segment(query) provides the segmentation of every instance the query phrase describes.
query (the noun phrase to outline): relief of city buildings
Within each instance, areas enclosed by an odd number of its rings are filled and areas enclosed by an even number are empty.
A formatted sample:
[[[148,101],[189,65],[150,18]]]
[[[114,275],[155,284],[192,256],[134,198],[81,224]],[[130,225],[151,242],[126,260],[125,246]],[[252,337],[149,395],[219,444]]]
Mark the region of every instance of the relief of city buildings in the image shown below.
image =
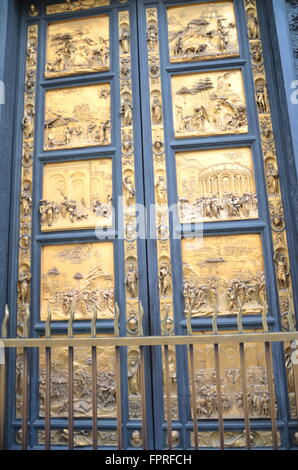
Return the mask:
[[[39,206],[41,227],[42,231],[63,230],[75,230],[84,228],[107,227],[112,226],[112,163],[111,159],[99,159],[97,160],[88,160],[58,163],[49,163],[44,166],[43,177],[43,195]]]
[[[258,204],[255,185],[251,150],[247,148],[238,148],[234,149],[225,149],[189,152],[176,152],[176,161],[180,220],[182,223],[205,222],[244,219],[253,219],[258,218]]]

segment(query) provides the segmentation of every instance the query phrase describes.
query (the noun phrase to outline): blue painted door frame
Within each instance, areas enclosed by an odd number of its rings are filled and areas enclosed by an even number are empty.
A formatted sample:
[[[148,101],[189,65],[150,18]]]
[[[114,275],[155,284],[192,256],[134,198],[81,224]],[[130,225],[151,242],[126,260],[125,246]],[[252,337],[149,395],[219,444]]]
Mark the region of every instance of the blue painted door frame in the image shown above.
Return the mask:
[[[166,6],[184,3],[180,1],[167,1],[132,0],[124,5],[114,0],[111,9],[107,8],[112,18],[112,31],[117,32],[116,12],[119,8],[131,10],[133,51],[134,99],[134,119],[136,123],[135,147],[140,149],[136,159],[137,189],[138,202],[152,203],[154,199],[153,184],[153,170],[151,158],[148,78],[147,74],[145,8],[157,6],[161,28],[161,46],[162,72],[165,125],[167,137],[167,163],[168,181],[174,182],[167,188],[170,204],[177,201],[175,154],[177,150],[202,148],[202,144],[211,147],[251,145],[253,149],[260,205],[260,223],[242,223],[240,229],[242,233],[259,233],[263,234],[267,276],[275,287],[269,228],[268,209],[265,202],[264,172],[260,158],[259,132],[254,119],[255,111],[254,97],[249,85],[252,79],[249,63],[249,53],[245,33],[244,11],[241,2],[237,0],[243,58],[212,64],[216,67],[239,67],[243,69],[246,79],[246,90],[249,106],[250,134],[242,139],[232,137],[189,141],[175,141],[173,137],[172,113],[170,108],[171,96],[169,76],[206,68],[206,64],[169,65],[167,49],[167,35],[165,26]],[[26,25],[32,21],[26,13],[29,2],[2,0],[0,4],[0,79],[6,83],[6,105],[0,105],[0,189],[1,193],[0,204],[1,225],[0,230],[0,308],[3,313],[4,303],[8,303],[13,314],[16,302],[17,258],[15,249],[17,245],[19,173],[21,130],[19,125],[22,116],[24,55],[25,46],[23,38]],[[288,45],[289,37],[285,18],[286,0],[267,0],[259,3],[259,12],[265,43],[266,68],[268,72],[270,97],[273,104],[273,115],[282,179],[287,182],[289,177],[291,190],[284,189],[285,207],[290,236],[290,249],[292,260],[297,259],[297,199],[294,192],[298,174],[298,128],[297,111],[290,99],[289,83],[294,76],[294,67]],[[155,241],[139,242],[139,256],[143,273],[148,272],[148,290],[146,274],[142,279],[141,296],[147,316],[144,334],[155,334],[159,329],[157,262]],[[154,369],[154,378],[147,376],[147,389],[149,396],[148,420],[149,424],[149,448],[166,448],[166,434],[165,423],[160,410],[164,407],[161,394],[162,384],[162,374],[160,353],[147,358],[148,369]],[[113,83],[114,91],[113,116],[115,123],[112,147],[103,151],[95,151],[96,156],[109,154],[112,159],[115,178],[114,192],[121,193],[121,174],[118,137],[115,130],[119,127],[119,90],[116,78],[119,74],[116,54],[118,35],[114,33],[112,44],[113,72],[90,77],[86,83],[109,79]],[[38,106],[40,111],[37,124],[34,210],[36,214],[41,192],[41,171],[43,163],[63,157],[63,153],[47,155],[42,151],[42,127],[43,91],[38,93]],[[173,279],[175,290],[176,333],[186,334],[186,325],[183,316],[181,290],[182,274],[180,241],[172,240]],[[275,358],[280,377],[278,392],[280,406],[279,427],[284,430],[282,445],[289,448],[295,423],[288,419],[287,400],[283,390],[284,378],[279,352],[276,350]],[[37,358],[33,356],[32,365],[34,370],[31,406],[31,445],[36,446],[38,429],[42,427],[34,397],[38,392]],[[115,246],[118,299],[124,306],[125,298],[122,286],[124,281],[123,248],[121,242],[115,242]],[[39,257],[40,247],[45,244],[57,243],[57,236],[44,235],[39,232],[37,217],[33,223],[36,240],[33,256],[33,270],[39,271]],[[190,433],[192,425],[189,412],[184,413],[181,406],[181,415],[173,427],[181,432],[181,448],[190,448]],[[14,419],[14,397],[9,402],[8,425],[8,448],[16,447],[15,432],[20,423]],[[77,83],[76,78],[51,81],[51,85],[43,80],[44,52],[41,48],[39,55],[39,82],[42,90],[48,87]],[[187,375],[184,368],[185,352],[181,347],[178,360],[180,400],[188,391],[186,387]],[[59,234],[59,242],[95,240],[94,234],[81,231],[71,235],[63,233]],[[128,448],[132,430],[139,429],[140,423],[128,419],[127,411],[124,411],[125,447]],[[272,287],[269,297],[272,312],[270,321],[273,328],[278,328],[278,315],[276,299],[276,288]],[[234,233],[233,224],[220,225],[206,226],[207,234]],[[33,285],[33,312],[38,312],[39,281],[36,276]],[[44,327],[36,316],[31,334],[37,336],[43,331]],[[98,325],[99,332],[112,332],[112,322],[105,322]],[[72,152],[73,159],[89,156],[93,153],[89,150]],[[202,423],[202,430],[217,430],[217,423]],[[37,20],[41,25],[41,38],[45,38],[45,22],[42,14]],[[252,318],[247,321],[247,327],[253,328],[261,325]],[[230,421],[226,430],[239,429],[239,423]],[[207,321],[197,323],[193,326],[199,330],[208,327]],[[270,429],[270,423],[262,424],[255,422],[256,429]],[[293,274],[298,286],[297,263],[292,263]],[[65,331],[65,326],[57,324],[53,328],[56,333]],[[89,325],[79,324],[76,332],[86,331]],[[115,424],[112,420],[105,423],[106,429],[114,429]],[[79,421],[78,429],[91,424],[86,421]],[[14,377],[10,370],[9,375],[10,386],[14,385]],[[231,328],[231,322],[222,322],[222,327]],[[123,367],[122,373],[124,380],[128,372]],[[125,323],[123,319],[121,327],[124,335]],[[11,322],[11,334],[16,326]],[[68,425],[59,421],[58,427]],[[51,0],[46,3],[57,3],[57,0]],[[19,51],[19,60],[10,60],[17,57]],[[85,16],[85,12],[76,15]],[[151,390],[154,398],[151,402]],[[295,300],[298,307],[297,294]]]

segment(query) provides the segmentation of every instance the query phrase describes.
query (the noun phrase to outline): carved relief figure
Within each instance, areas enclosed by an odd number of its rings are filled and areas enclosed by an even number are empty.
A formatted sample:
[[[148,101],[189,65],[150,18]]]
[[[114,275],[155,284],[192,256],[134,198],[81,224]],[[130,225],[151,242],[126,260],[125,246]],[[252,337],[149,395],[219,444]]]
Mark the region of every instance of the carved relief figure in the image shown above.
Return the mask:
[[[162,105],[158,96],[159,95],[154,95],[152,101],[152,116],[153,124],[155,124],[156,125],[161,123],[162,121]]]
[[[38,16],[39,13],[37,8],[34,4],[30,4],[29,7],[29,16],[33,17]]]
[[[23,119],[22,124],[25,139],[28,139],[33,138],[34,134],[34,118],[35,114],[34,109],[32,105],[28,105],[25,109],[25,115]]]
[[[121,113],[123,120],[123,125],[126,126],[130,126],[132,123],[133,116],[132,115],[132,105],[131,100],[127,97],[125,97],[122,101],[121,109]]]
[[[134,263],[130,263],[128,267],[127,274],[126,272],[125,284],[127,287],[128,292],[131,298],[136,298],[137,296],[137,285],[139,277],[139,273],[135,268],[133,264]]]
[[[158,28],[156,23],[154,22],[152,22],[148,24],[147,31],[147,38],[149,49],[153,50],[156,46],[158,38]]]
[[[247,24],[248,28],[248,33],[249,39],[259,39],[259,30],[258,21],[255,15],[255,11],[251,11],[249,15]]]
[[[289,264],[286,257],[282,252],[278,251],[275,254],[274,259],[276,266],[277,277],[280,289],[287,289],[288,285],[289,285],[290,269]]]
[[[171,62],[176,62],[215,59],[223,57],[231,57],[239,55],[239,48],[234,7],[231,1],[214,4],[194,4],[190,6],[182,6],[168,8],[168,19],[170,50],[170,56]]]
[[[139,353],[136,351],[130,351],[128,355],[128,382],[129,394],[132,395],[139,395],[140,393],[140,381],[139,374],[140,360]]]
[[[31,214],[32,206],[32,201],[31,188],[29,184],[25,184],[21,193],[20,198],[21,209],[21,213],[23,216],[27,216]]]
[[[243,133],[247,132],[247,122],[245,98],[243,85],[243,81],[240,70],[225,72],[214,72],[185,75],[176,75],[172,77],[173,107],[176,137],[187,137],[205,135],[212,135],[234,133]]]
[[[170,266],[166,263],[162,262],[159,269],[158,275],[160,282],[160,290],[161,296],[166,297],[168,293],[168,292],[171,288],[171,270]]]
[[[167,188],[165,178],[164,176],[159,176],[156,183],[155,187],[156,191],[156,195],[157,203],[161,205],[166,204],[167,200]]]
[[[31,277],[31,273],[26,270],[22,270],[19,275],[18,286],[18,293],[19,299],[20,301],[23,305],[28,303],[30,299],[29,300],[30,287]]]
[[[121,46],[122,53],[125,54],[129,53],[130,47],[130,33],[128,28],[126,25],[122,28],[119,41]]]
[[[279,191],[279,173],[272,162],[267,163],[267,171],[266,176],[267,182],[267,186],[270,194],[275,196],[278,195]]]
[[[123,186],[127,193],[127,197],[126,199],[129,206],[133,204],[135,200],[135,197],[136,193],[135,188],[131,180],[128,176],[126,176],[123,181]]]

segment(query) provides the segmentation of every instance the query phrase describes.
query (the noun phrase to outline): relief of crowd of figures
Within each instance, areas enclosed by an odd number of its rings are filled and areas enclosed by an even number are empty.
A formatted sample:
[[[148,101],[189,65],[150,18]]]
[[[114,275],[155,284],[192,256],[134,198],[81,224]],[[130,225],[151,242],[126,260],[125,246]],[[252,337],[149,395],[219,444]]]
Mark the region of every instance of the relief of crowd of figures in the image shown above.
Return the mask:
[[[199,251],[196,241],[183,240],[182,249],[184,279],[183,292],[185,307],[185,314],[193,316],[234,315],[267,315],[266,286],[261,238],[257,235],[232,235],[234,236],[206,237],[200,241]]]
[[[39,207],[41,227],[43,231],[56,230],[62,230],[86,228],[91,228],[101,226],[110,226],[112,223],[112,163],[110,159],[101,159],[99,160],[93,160],[48,164],[44,165],[43,178],[43,198],[40,202]]]
[[[113,244],[108,242],[93,244],[50,246],[44,247],[42,252],[41,299],[41,319],[46,320],[49,305],[50,306],[53,320],[61,320],[68,321],[73,312],[76,319],[82,319],[93,318],[95,311],[99,318],[114,318],[114,287]]]

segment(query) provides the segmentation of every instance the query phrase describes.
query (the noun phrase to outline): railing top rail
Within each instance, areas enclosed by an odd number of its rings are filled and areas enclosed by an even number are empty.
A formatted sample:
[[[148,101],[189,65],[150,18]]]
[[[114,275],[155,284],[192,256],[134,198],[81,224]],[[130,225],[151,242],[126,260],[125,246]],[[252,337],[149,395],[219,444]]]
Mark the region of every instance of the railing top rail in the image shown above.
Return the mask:
[[[0,339],[5,348],[28,347],[34,347],[39,348],[48,347],[95,346],[99,347],[118,346],[156,346],[171,345],[175,346],[182,345],[201,344],[260,343],[290,342],[298,339],[298,331],[294,332],[281,332],[238,334],[240,333],[218,334],[201,334],[186,336],[157,336],[135,337],[74,337],[70,338],[66,337],[43,338],[24,338]]]

